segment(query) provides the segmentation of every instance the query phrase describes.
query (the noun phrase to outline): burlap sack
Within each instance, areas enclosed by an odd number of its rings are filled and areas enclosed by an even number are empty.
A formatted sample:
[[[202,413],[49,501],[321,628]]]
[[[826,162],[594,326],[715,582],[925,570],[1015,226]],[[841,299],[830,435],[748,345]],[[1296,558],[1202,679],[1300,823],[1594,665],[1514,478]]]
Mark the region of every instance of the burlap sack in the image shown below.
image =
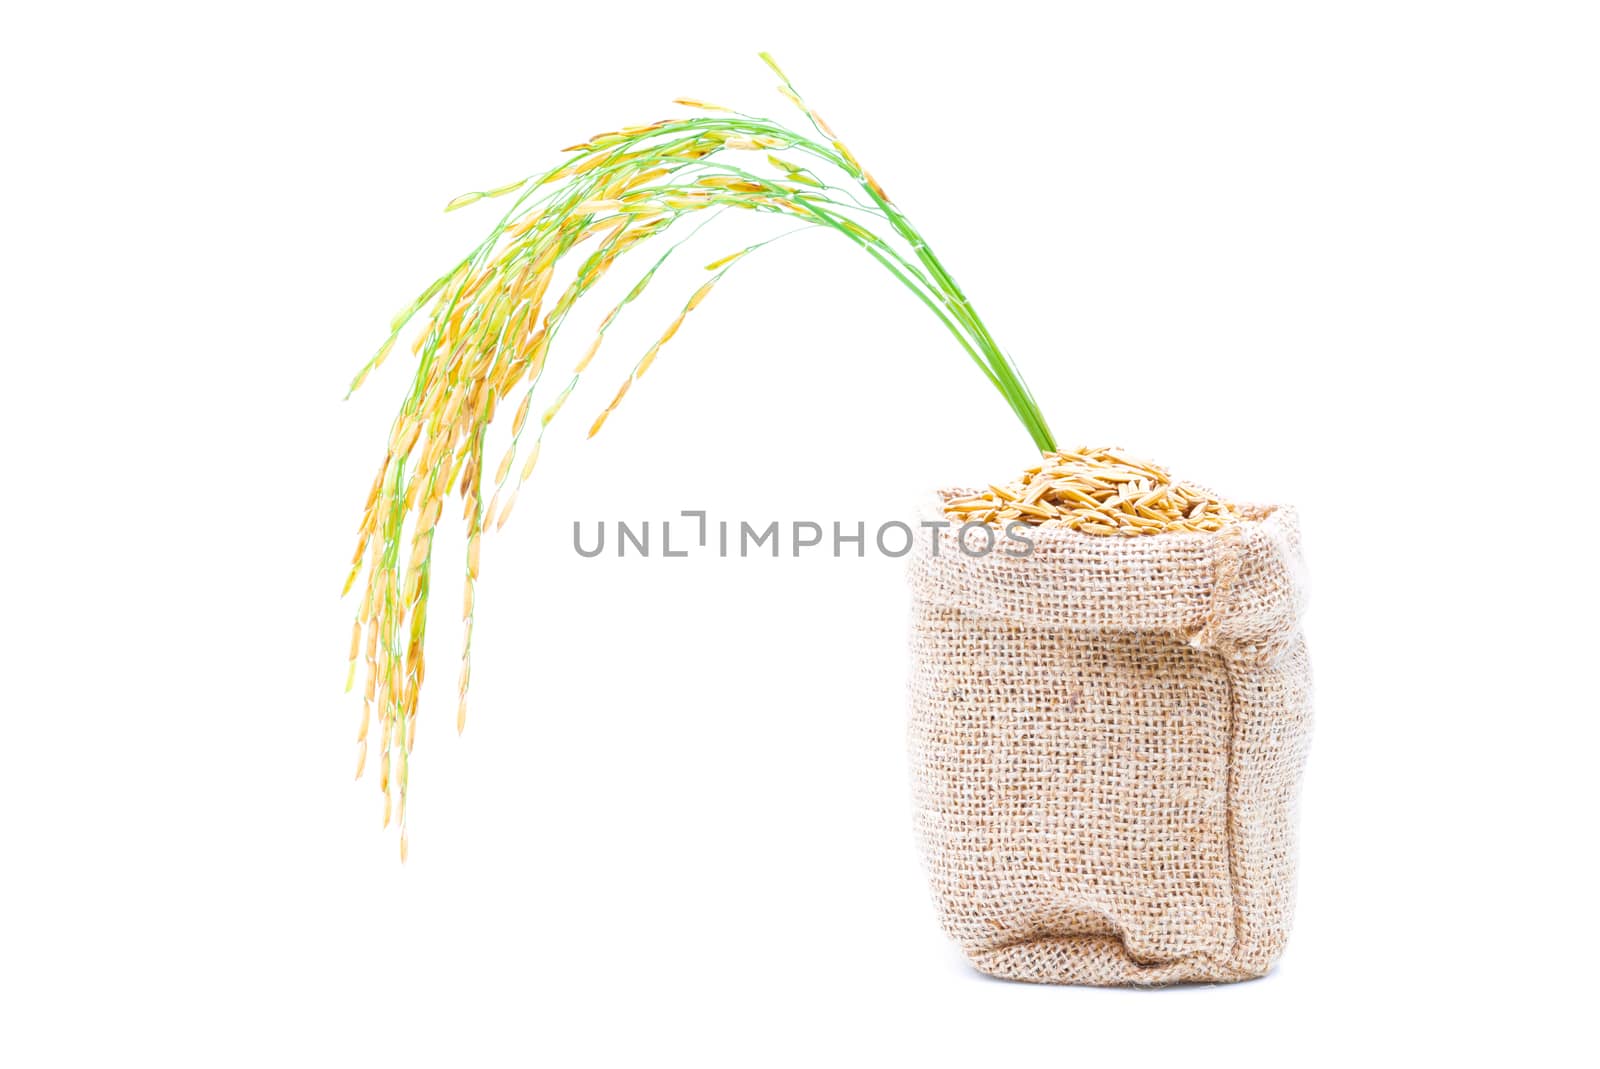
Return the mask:
[[[1296,861],[1296,804],[1311,718],[1309,665],[1299,626],[1305,595],[1296,518],[1287,508],[1250,508],[1247,522],[1220,535],[1095,536],[1064,530],[1035,530],[1032,556],[966,556],[951,531],[922,531],[908,564],[913,603],[909,736],[916,828],[942,924],[979,970],[1015,980],[1106,985],[1239,980],[1266,973],[1283,949],[1291,919]],[[934,500],[923,519],[943,519]]]

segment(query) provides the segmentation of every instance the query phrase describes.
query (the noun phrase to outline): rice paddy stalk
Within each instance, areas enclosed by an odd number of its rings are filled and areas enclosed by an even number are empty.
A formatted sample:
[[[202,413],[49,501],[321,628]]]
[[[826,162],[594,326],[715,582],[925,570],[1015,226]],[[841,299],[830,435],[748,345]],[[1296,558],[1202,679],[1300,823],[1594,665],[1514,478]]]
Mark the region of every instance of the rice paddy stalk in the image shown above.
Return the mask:
[[[545,172],[449,201],[447,212],[503,197],[511,201],[482,242],[395,315],[387,338],[351,381],[351,393],[385,362],[413,322],[423,317],[410,348],[417,361],[412,387],[391,427],[387,448],[367,498],[345,590],[366,581],[352,631],[347,690],[365,669],[356,777],[365,771],[369,735],[376,723],[385,823],[397,819],[405,857],[407,793],[419,695],[425,676],[424,650],[434,535],[451,492],[461,495],[468,542],[456,727],[465,728],[482,536],[503,526],[538,458],[544,434],[589,367],[614,321],[650,284],[665,261],[709,220],[731,210],[775,215],[835,233],[867,254],[929,309],[1007,402],[1041,453],[1056,448],[1050,430],[1018,371],[927,241],[773,61],[760,54],[780,80],[779,92],[804,114],[810,132],[689,97],[676,100],[693,114],[601,133],[567,149],[568,157]],[[609,313],[534,427],[532,415],[552,346],[573,309],[629,252],[691,219],[697,224],[656,258]],[[629,372],[588,433],[594,436],[723,277],[775,236],[709,262],[709,275]],[[502,399],[517,398],[509,447],[487,475],[493,489],[485,504],[487,433]],[[551,294],[563,266],[572,268],[570,283]]]

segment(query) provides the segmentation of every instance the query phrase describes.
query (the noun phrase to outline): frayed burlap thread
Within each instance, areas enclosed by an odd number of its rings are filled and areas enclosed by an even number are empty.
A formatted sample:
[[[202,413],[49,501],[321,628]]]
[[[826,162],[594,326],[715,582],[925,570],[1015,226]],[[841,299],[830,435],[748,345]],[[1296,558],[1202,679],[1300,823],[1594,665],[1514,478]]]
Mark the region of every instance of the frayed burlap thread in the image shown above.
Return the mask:
[[[1219,533],[1176,533],[1134,537],[1091,535],[1063,529],[1032,529],[1035,551],[1022,559],[997,551],[975,558],[961,552],[954,531],[922,528],[908,564],[913,606],[909,731],[916,829],[942,924],[980,971],[1020,981],[1106,985],[1232,981],[1263,975],[1281,954],[1291,921],[1296,861],[1296,805],[1311,721],[1310,670],[1299,624],[1306,597],[1297,521],[1290,508],[1249,507],[1243,523]],[[938,498],[928,504],[923,520],[943,519]]]

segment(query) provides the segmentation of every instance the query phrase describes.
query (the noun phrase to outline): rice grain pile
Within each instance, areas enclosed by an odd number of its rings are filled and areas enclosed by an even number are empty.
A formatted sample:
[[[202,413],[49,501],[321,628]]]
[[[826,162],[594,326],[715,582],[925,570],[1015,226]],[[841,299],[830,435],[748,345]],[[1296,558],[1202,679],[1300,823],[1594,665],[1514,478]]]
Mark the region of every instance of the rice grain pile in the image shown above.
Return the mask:
[[[1114,449],[1085,447],[1078,450],[1045,452],[1041,461],[1005,486],[991,484],[986,491],[946,499],[943,507],[946,515],[960,523],[975,522],[1002,525],[1015,521],[1043,527],[1063,527],[1091,534],[1133,536],[1174,532],[1216,532],[1239,522],[1237,507],[1191,485],[1173,481],[1167,469],[1128,457]]]

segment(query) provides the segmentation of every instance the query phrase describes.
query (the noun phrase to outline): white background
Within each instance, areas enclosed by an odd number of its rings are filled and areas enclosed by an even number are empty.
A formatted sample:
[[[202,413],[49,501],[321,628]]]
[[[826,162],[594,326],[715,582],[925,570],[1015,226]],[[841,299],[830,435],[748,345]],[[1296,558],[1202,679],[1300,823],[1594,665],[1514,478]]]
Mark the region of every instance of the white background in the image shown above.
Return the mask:
[[[1586,4],[918,5],[895,15],[856,3],[776,7],[464,5],[32,6],[8,16],[3,42],[5,588],[0,767],[0,1060],[9,1065],[601,1065],[1274,1063],[1320,1057],[1573,1056],[1592,981],[1596,566],[1592,371],[1600,278],[1597,26]],[[1258,983],[1149,992],[1027,987],[978,977],[939,932],[913,850],[902,736],[906,606],[899,563],[885,559],[581,560],[570,550],[571,520],[658,519],[697,506],[725,518],[881,521],[907,515],[923,489],[1007,477],[1030,461],[1030,442],[937,323],[873,264],[828,234],[805,234],[745,262],[706,303],[594,442],[581,432],[708,262],[747,239],[714,232],[614,339],[552,437],[513,522],[485,548],[470,728],[452,733],[455,578],[443,573],[412,781],[411,860],[402,868],[372,780],[350,783],[358,702],[341,694],[351,603],[336,599],[362,500],[410,371],[397,357],[348,404],[343,389],[398,307],[478,238],[495,209],[439,214],[448,198],[541,170],[575,139],[668,114],[681,93],[788,118],[757,49],[768,47],[928,236],[1023,368],[1064,443],[1119,443],[1241,498],[1298,504],[1308,536],[1318,720],[1305,789],[1298,925],[1279,969]]]

